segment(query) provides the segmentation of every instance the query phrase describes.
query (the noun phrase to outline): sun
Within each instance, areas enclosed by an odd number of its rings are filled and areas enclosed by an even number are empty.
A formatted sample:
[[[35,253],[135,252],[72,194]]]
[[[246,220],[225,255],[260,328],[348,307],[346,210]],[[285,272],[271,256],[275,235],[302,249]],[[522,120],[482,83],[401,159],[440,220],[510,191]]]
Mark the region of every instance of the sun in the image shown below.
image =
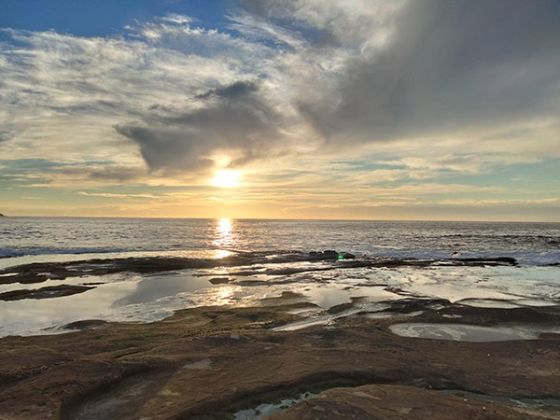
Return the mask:
[[[240,175],[239,171],[234,170],[230,169],[222,169],[217,172],[213,178],[211,182],[213,186],[224,188],[230,188],[239,186],[240,182]]]

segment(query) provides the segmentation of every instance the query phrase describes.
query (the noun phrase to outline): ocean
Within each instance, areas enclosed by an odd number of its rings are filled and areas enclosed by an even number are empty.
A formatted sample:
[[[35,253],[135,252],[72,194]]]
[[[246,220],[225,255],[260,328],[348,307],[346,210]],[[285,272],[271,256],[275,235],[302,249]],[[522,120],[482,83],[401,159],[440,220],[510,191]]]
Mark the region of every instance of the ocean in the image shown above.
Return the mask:
[[[201,306],[251,306],[288,296],[308,302],[315,308],[306,313],[306,321],[285,328],[301,328],[309,325],[334,323],[341,317],[363,314],[374,317],[388,315],[387,309],[397,302],[418,299],[428,305],[456,304],[477,307],[507,308],[557,305],[560,301],[560,223],[339,221],[310,221],[194,219],[22,218],[2,218],[0,222],[0,336],[65,333],[75,321],[92,320],[128,322],[152,322],[169,316],[178,310]],[[334,249],[337,253],[316,254],[316,252]],[[332,311],[340,305],[345,305],[344,312]]]
[[[298,221],[272,220],[191,219],[31,218],[0,218],[0,257],[11,257],[94,254],[151,253],[165,254],[186,251],[229,250],[258,251],[291,250],[305,251],[331,249],[375,256],[430,258],[444,258],[452,255],[473,256],[512,256],[527,265],[542,265],[560,263],[560,223],[439,222],[407,221]]]

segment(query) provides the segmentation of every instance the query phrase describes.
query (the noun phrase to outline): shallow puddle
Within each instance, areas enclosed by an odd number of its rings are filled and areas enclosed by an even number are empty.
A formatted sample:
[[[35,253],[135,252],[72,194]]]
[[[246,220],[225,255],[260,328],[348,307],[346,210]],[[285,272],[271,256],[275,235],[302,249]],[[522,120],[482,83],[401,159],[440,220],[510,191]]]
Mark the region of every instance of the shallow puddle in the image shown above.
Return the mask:
[[[62,326],[76,321],[96,319],[105,321],[152,322],[165,318],[176,310],[200,306],[227,305],[238,307],[287,304],[306,301],[316,307],[299,309],[293,313],[308,319],[291,326],[280,327],[287,330],[303,328],[312,325],[332,323],[341,318],[361,313],[370,313],[369,317],[375,319],[394,316],[375,306],[413,299],[445,299],[465,305],[487,308],[512,308],[530,306],[558,305],[558,267],[450,267],[426,268],[406,267],[394,269],[388,268],[335,268],[325,271],[296,272],[302,268],[326,268],[328,263],[295,262],[276,264],[260,264],[252,266],[222,267],[200,270],[184,270],[154,274],[117,273],[98,276],[70,277],[63,280],[47,280],[41,283],[25,284],[16,283],[0,284],[0,293],[56,286],[95,286],[85,292],[67,296],[37,300],[0,301],[0,336],[46,334],[66,332]],[[287,272],[294,268],[295,274],[267,274],[267,269]],[[213,284],[210,280],[216,277],[228,277],[228,282]],[[290,300],[281,297],[288,292],[296,296]],[[244,275],[231,275],[230,271],[246,271]]]
[[[309,313],[309,318],[303,320],[290,323],[273,328],[274,331],[295,331],[306,328],[319,325],[323,325],[325,326],[334,324],[337,320],[362,314],[363,313],[368,313],[364,316],[369,316],[373,318],[373,315],[381,313],[390,307],[384,304],[369,303],[360,303],[339,312],[331,313],[331,314],[323,312],[313,312]],[[408,316],[415,316],[421,314],[422,312],[411,314]],[[395,316],[398,314],[394,313],[388,316]]]
[[[182,369],[197,370],[206,369],[210,368],[210,367],[212,363],[211,359],[205,359],[194,362],[184,364]]]
[[[10,301],[0,301],[0,336],[11,335],[26,335],[62,333],[68,331],[63,328],[66,324],[82,320],[98,319],[107,321],[148,322],[156,321],[171,315],[173,311],[187,307],[200,306],[207,303],[216,304],[231,303],[224,301],[232,287],[212,284],[206,279],[193,276],[191,271],[180,271],[154,275],[142,275],[123,273],[101,276],[76,277],[63,280],[48,280],[39,284],[22,285],[18,284],[1,285],[0,292],[21,289],[37,289],[49,286],[95,284],[95,287],[82,293],[61,297],[36,300],[25,299]]]
[[[456,302],[460,304],[473,307],[488,308],[493,308],[508,309],[517,308],[521,307],[521,306],[511,301],[495,299],[464,299]]]
[[[254,408],[237,411],[232,417],[236,420],[257,420],[266,418],[281,411],[285,410],[298,403],[314,396],[315,395],[308,392],[306,392],[295,398],[285,399],[276,403],[268,403],[262,404]]]
[[[144,303],[155,301],[161,298],[177,295],[178,293],[191,292],[215,286],[206,279],[193,276],[189,271],[182,271],[153,275],[148,275],[144,276],[137,282],[135,290],[125,297],[114,302],[112,306],[117,306]]]
[[[488,342],[538,339],[541,333],[552,332],[560,333],[560,326],[549,327],[539,326],[526,326],[518,325],[486,327],[482,326],[463,324],[402,323],[390,325],[390,330],[395,334],[403,337],[472,342]]]
[[[364,315],[366,318],[371,319],[383,319],[397,317],[414,317],[422,315],[425,311],[415,311],[407,313],[394,312],[390,311],[382,311],[380,312],[368,313]]]

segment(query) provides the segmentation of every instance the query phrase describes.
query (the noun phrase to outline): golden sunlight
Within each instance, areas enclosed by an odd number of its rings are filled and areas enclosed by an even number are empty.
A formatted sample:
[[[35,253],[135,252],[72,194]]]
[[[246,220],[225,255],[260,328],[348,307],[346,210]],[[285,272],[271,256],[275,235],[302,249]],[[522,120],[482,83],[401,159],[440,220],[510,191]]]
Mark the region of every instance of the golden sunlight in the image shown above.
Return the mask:
[[[222,169],[217,172],[211,182],[213,186],[224,188],[228,188],[235,187],[239,186],[240,182],[240,175],[239,171],[234,170],[230,169]]]
[[[220,219],[216,219],[215,224],[215,238],[213,241],[213,245],[218,248],[226,248],[232,245],[234,241],[234,236],[233,232],[234,228],[232,219],[226,218],[222,218]]]
[[[232,230],[232,223],[231,219],[227,218],[222,218],[217,220],[217,229],[219,234],[222,238],[231,236]]]

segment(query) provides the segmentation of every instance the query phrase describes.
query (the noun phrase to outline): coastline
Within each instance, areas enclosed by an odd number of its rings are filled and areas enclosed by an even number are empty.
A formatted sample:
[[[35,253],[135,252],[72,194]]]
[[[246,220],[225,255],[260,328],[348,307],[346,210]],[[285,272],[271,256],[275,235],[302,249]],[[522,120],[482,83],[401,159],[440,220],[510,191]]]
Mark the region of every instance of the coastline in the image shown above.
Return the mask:
[[[11,226],[13,246],[5,248],[11,256],[0,262],[0,411],[8,419],[139,419],[202,418],[261,419],[434,418],[525,419],[560,418],[560,304],[558,292],[558,233],[554,230],[462,225],[460,232],[448,227],[415,224],[410,232],[407,224],[381,225],[341,224],[334,225],[302,224],[303,230],[286,230],[285,224],[248,224],[232,222],[138,225],[91,223],[85,225],[63,222],[70,231],[41,222],[29,222],[27,232],[42,239],[29,241]],[[82,230],[87,235],[78,241],[74,237]],[[323,245],[340,244],[339,252]]]
[[[0,270],[0,312],[3,318],[0,336],[58,334],[65,333],[64,325],[86,319],[96,319],[109,322],[155,322],[170,316],[177,310],[205,306],[224,306],[235,307],[258,306],[263,299],[291,294],[320,308],[307,314],[309,323],[325,323],[360,312],[380,314],[401,302],[414,299],[474,306],[507,308],[556,305],[556,266],[525,267],[511,257],[426,259],[356,256],[331,250],[319,252],[231,252],[222,258],[200,255],[196,257],[152,256],[119,258],[75,259],[14,265]],[[336,312],[337,308],[346,308],[340,313]],[[480,281],[487,282],[480,288]]]

